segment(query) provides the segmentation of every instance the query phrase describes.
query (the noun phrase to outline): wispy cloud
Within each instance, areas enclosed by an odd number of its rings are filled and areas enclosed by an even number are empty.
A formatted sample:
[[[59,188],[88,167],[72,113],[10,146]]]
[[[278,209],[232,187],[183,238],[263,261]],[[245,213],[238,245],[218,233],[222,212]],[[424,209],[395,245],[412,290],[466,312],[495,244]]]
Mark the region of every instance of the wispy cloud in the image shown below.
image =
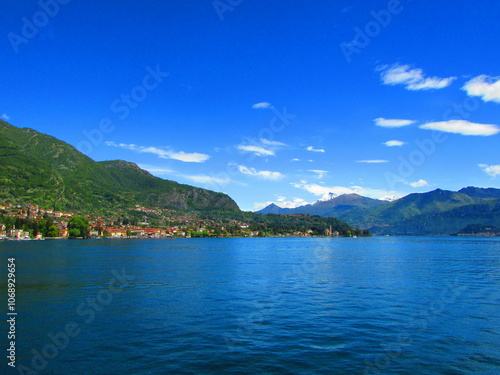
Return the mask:
[[[275,155],[275,152],[264,148],[259,146],[249,145],[239,145],[238,144],[237,149],[243,152],[253,153],[258,156],[262,157]]]
[[[228,184],[233,181],[229,178],[219,177],[204,175],[181,175],[181,177],[198,184],[217,185],[226,185]]]
[[[472,79],[465,84],[462,88],[470,96],[477,96],[481,97],[483,101],[488,102],[490,101],[500,103],[500,77],[490,77],[486,75],[482,75]]]
[[[391,140],[383,143],[381,143],[389,147],[400,147],[404,145],[406,143],[398,140]]]
[[[323,179],[327,175],[328,171],[322,170],[308,170],[311,172],[315,173],[317,178],[319,179]]]
[[[262,138],[259,140],[261,144],[268,146],[274,147],[278,147],[279,148],[287,146],[286,144],[281,142],[269,140],[264,138]]]
[[[271,109],[274,107],[268,102],[260,102],[252,105],[252,108],[255,109]]]
[[[7,121],[11,118],[6,114],[2,114],[1,117],[3,119]]]
[[[491,176],[491,177],[495,177],[498,175],[500,175],[500,165],[495,165],[479,164],[478,166],[485,172]]]
[[[158,174],[160,175],[167,174],[169,175],[175,173],[175,171],[170,169],[154,166],[143,164],[139,164],[138,166],[142,169],[143,169],[153,174]]]
[[[500,128],[496,125],[492,124],[484,124],[474,123],[464,120],[451,120],[447,121],[435,122],[430,122],[426,124],[421,125],[420,128],[424,129],[441,131],[444,132],[464,135],[469,136],[491,136],[496,134],[500,132]]]
[[[323,149],[317,149],[312,146],[309,146],[305,149],[308,151],[320,153],[324,153],[326,151]]]
[[[425,180],[421,179],[420,180],[413,182],[407,184],[415,188],[427,186],[430,184]]]
[[[249,144],[241,144],[236,146],[237,149],[245,153],[252,153],[256,155],[261,157],[274,156],[278,150],[279,150],[288,146],[284,143],[270,140],[262,138],[257,141],[253,140],[254,141],[249,141]]]
[[[289,161],[291,162],[298,162],[301,160],[297,158],[294,158]]]
[[[148,153],[153,154],[160,158],[165,159],[172,159],[185,162],[191,162],[200,163],[204,162],[210,158],[210,156],[205,154],[199,153],[189,153],[182,151],[176,151],[169,149],[163,149],[152,146],[140,146],[133,144],[116,143],[111,141],[108,141],[104,143],[109,146],[127,149],[137,152],[144,153]]]
[[[364,163],[373,164],[386,163],[389,161],[387,160],[376,159],[373,159],[369,160],[359,160],[355,162],[360,163]]]
[[[243,166],[244,165],[238,165],[238,169],[240,173],[261,179],[273,181],[277,181],[283,179],[285,176],[279,172],[267,171],[257,171],[255,168]]]
[[[410,125],[415,123],[417,122],[413,120],[399,119],[394,119],[376,118],[375,120],[374,118],[375,125],[382,127],[392,128],[396,128]]]
[[[381,71],[381,79],[384,85],[404,85],[407,90],[417,91],[418,90],[428,90],[445,88],[452,84],[456,77],[441,78],[435,77],[426,77],[422,69],[417,68],[413,68],[409,65],[401,65],[398,64],[390,66],[386,66],[376,69]]]

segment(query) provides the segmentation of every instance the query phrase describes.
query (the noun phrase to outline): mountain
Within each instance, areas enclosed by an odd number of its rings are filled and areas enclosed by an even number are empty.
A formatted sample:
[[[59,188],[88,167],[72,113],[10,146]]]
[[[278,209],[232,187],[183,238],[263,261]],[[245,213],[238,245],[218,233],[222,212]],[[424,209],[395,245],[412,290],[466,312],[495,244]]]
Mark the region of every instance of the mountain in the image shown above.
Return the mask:
[[[479,188],[470,186],[457,191],[460,193],[465,194],[471,197],[480,198],[493,198],[500,199],[500,189],[490,188]]]
[[[265,215],[266,214],[282,214],[288,211],[288,209],[284,209],[280,207],[273,203],[261,210],[256,212],[257,213]]]
[[[335,217],[353,226],[368,230],[374,234],[409,235],[430,235],[455,234],[470,225],[491,226],[496,227],[500,226],[500,189],[468,187],[456,192],[438,189],[425,193],[416,193],[391,201],[376,200],[355,194],[344,194],[329,200],[319,200],[312,204],[292,209],[285,209],[273,204],[257,212],[262,213],[268,212],[283,214],[306,213],[329,217]]]
[[[57,210],[81,212],[98,212],[102,210],[128,208],[137,204],[152,207],[179,209],[213,209],[239,211],[237,204],[227,195],[166,180],[153,176],[133,163],[119,160],[97,162],[81,153],[72,146],[55,138],[28,128],[18,128],[0,120],[0,200],[28,202]]]
[[[483,189],[469,187],[456,192],[437,189],[431,192],[411,194],[396,201],[384,204],[378,207],[365,209],[353,209],[338,218],[352,225],[367,229],[374,233],[383,234],[424,235],[454,234],[470,224],[492,225],[497,227],[500,223],[500,199],[494,198],[500,193],[500,189]]]
[[[277,214],[304,214],[317,215],[327,217],[336,217],[349,210],[362,207],[363,208],[375,207],[386,203],[383,201],[366,197],[356,194],[345,194],[337,196],[331,193],[329,193],[319,200],[313,203],[295,208],[281,208],[275,204],[271,204],[263,209],[256,212],[262,214],[272,213]]]

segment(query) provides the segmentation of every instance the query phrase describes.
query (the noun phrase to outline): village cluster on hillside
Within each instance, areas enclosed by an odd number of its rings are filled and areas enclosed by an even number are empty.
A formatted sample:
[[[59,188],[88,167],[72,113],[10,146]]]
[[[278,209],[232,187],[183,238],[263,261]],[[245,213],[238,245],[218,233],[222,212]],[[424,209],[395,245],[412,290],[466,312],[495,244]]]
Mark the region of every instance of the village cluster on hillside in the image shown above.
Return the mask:
[[[129,209],[127,213],[104,218],[99,216],[83,215],[88,223],[88,230],[87,237],[94,238],[136,238],[203,237],[253,237],[266,235],[262,230],[256,230],[249,224],[238,220],[226,219],[198,219],[195,214],[185,213],[179,213],[174,210],[136,206]],[[0,239],[22,240],[33,239],[56,238],[62,239],[72,237],[68,223],[77,215],[70,212],[64,212],[41,208],[30,203],[18,204],[0,202]],[[283,235],[310,236],[312,231],[287,233]]]

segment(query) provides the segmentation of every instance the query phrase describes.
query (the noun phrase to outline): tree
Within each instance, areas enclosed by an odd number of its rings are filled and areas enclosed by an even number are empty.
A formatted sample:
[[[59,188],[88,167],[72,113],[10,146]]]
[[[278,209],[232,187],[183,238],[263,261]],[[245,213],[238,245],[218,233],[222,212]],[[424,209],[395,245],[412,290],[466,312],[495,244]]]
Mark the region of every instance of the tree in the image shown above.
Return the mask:
[[[59,231],[58,227],[54,225],[50,225],[46,232],[45,232],[44,236],[47,237],[58,237],[59,235]]]
[[[73,238],[80,237],[81,234],[80,229],[75,228],[71,228],[73,229],[70,229],[68,233],[69,237]]]
[[[82,216],[74,216],[69,219],[67,229],[68,227],[68,233],[71,237],[75,237],[80,236],[86,238],[90,237],[89,236],[89,220],[86,218]],[[72,236],[71,233],[75,234],[78,232],[74,231],[71,231],[76,228],[79,232],[77,236]]]

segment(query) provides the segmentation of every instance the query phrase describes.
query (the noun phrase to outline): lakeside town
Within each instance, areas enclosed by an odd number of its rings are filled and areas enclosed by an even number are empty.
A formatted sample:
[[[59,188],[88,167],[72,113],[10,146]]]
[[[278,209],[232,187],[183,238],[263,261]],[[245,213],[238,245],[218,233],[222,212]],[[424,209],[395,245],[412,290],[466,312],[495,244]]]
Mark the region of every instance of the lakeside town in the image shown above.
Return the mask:
[[[288,237],[310,237],[315,233],[311,230],[280,233],[273,233],[265,232],[265,223],[251,224],[240,220],[228,219],[199,219],[195,213],[180,213],[172,209],[149,208],[137,205],[127,210],[118,209],[118,214],[105,217],[90,215],[80,215],[70,212],[55,211],[50,209],[44,209],[29,203],[19,204],[0,202],[0,240],[28,240],[61,239],[84,237],[89,238],[181,238],[204,237],[263,237],[269,235]],[[340,236],[340,232],[327,229],[322,234],[330,236]],[[292,215],[296,217],[310,215]]]

